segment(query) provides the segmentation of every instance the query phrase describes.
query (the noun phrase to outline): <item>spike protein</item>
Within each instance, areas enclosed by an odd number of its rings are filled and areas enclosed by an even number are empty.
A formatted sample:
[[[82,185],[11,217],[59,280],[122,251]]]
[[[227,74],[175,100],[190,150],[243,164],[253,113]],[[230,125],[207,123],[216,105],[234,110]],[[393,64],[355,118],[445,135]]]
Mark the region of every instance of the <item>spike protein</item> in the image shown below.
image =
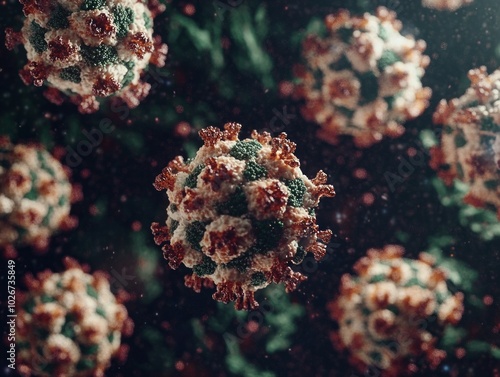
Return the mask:
[[[455,179],[468,185],[469,191],[463,199],[465,203],[478,207],[490,208],[496,211],[498,219],[500,219],[500,85],[500,69],[488,76],[485,66],[470,71],[468,75],[471,83],[470,87],[462,97],[448,101],[442,100],[439,105],[434,115],[434,123],[443,126],[440,146],[431,148],[431,166],[437,171],[439,176],[447,185],[451,185]]]
[[[64,100],[64,94],[68,95],[71,101],[76,104],[81,113],[92,113],[99,109],[99,99],[112,96],[115,100],[121,100],[131,108],[136,107],[147,95],[150,89],[150,84],[140,81],[141,75],[149,63],[162,67],[165,63],[167,47],[158,36],[153,37],[153,18],[166,8],[155,0],[151,0],[148,4],[134,0],[41,0],[21,0],[26,18],[20,32],[16,32],[11,28],[6,28],[6,48],[13,49],[16,44],[23,44],[27,52],[28,61],[19,74],[26,85],[42,86],[44,83],[49,87],[44,94],[52,103],[61,104]]]
[[[157,190],[166,190],[170,203],[167,209],[166,225],[152,224],[155,242],[159,245],[164,243],[163,250],[171,268],[176,269],[181,263],[195,272],[185,277],[185,284],[199,293],[201,286],[212,287],[214,283],[217,289],[213,296],[215,300],[227,303],[234,300],[236,309],[250,309],[258,306],[253,293],[272,283],[284,283],[287,291],[292,291],[306,277],[290,268],[290,263],[299,264],[308,253],[312,253],[317,261],[323,258],[331,235],[331,230],[318,230],[314,209],[322,196],[333,197],[335,193],[333,186],[325,184],[328,176],[321,171],[311,181],[301,172],[299,160],[293,153],[296,145],[287,139],[285,133],[273,139],[267,131],[261,134],[253,130],[251,139],[239,140],[238,135],[242,125],[228,122],[222,131],[214,127],[209,127],[198,132],[204,143],[192,161],[186,162],[179,156],[169,163],[156,180],[154,185]]]
[[[410,363],[423,356],[431,368],[437,367],[446,355],[444,351],[437,349],[438,336],[429,329],[442,328],[447,325],[455,325],[460,321],[463,311],[463,293],[450,293],[446,272],[435,265],[434,257],[422,252],[418,260],[402,258],[404,250],[401,246],[389,245],[380,250],[372,249],[368,251],[367,256],[359,260],[354,267],[357,276],[346,274],[342,277],[339,296],[328,305],[331,316],[339,325],[339,330],[331,335],[335,347],[340,350],[348,350],[350,354],[350,362],[362,373],[371,368],[377,368],[381,377],[396,377],[410,374],[416,367]]]
[[[124,305],[112,294],[107,276],[102,272],[95,272],[91,275],[85,272],[80,265],[70,258],[65,259],[66,270],[61,273],[54,273],[48,270],[39,274],[36,278],[30,275],[26,277],[27,291],[20,294],[17,322],[17,341],[19,370],[23,376],[39,376],[43,377],[60,376],[88,377],[95,376],[104,376],[104,372],[113,356],[125,358],[128,349],[124,345],[120,346],[122,335],[130,335],[133,330],[133,324]]]
[[[293,94],[294,98],[306,101],[301,110],[304,119],[319,123],[318,137],[333,144],[337,144],[339,135],[351,135],[357,147],[368,147],[382,140],[384,136],[391,137],[400,137],[404,132],[403,123],[420,115],[426,109],[431,93],[430,88],[423,88],[421,80],[430,61],[429,57],[422,54],[426,47],[424,40],[415,41],[413,37],[400,35],[402,24],[396,18],[396,14],[380,6],[374,15],[366,13],[361,17],[353,16],[345,9],[326,17],[325,22],[328,36],[308,35],[303,43],[302,52],[305,64],[296,66],[293,71],[297,81]]]
[[[12,145],[7,137],[0,137],[0,249],[11,249],[16,246],[31,246],[40,251],[44,251],[48,247],[49,237],[59,230],[67,230],[75,227],[77,223],[76,219],[70,216],[71,202],[77,200],[81,194],[69,181],[69,172],[47,151],[39,145],[26,145],[22,144]]]

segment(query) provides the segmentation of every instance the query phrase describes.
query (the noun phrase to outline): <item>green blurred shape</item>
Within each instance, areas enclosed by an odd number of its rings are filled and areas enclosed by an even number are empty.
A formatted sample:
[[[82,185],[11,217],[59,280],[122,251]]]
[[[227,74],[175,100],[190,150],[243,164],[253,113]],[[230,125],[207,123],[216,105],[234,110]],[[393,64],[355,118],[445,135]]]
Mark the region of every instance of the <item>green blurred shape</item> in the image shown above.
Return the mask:
[[[228,370],[232,373],[239,376],[246,377],[274,377],[276,376],[273,372],[269,371],[264,371],[260,370],[252,364],[247,361],[242,355],[240,351],[238,343],[238,339],[234,336],[229,334],[224,334],[224,339],[226,343],[227,350],[226,363]]]

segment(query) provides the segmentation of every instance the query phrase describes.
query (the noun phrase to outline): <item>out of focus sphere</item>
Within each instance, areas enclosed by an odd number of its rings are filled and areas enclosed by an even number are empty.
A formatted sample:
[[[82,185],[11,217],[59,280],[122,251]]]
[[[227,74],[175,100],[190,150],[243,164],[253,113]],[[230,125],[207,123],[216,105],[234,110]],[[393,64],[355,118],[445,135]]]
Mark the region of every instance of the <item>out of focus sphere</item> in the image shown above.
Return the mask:
[[[446,357],[445,352],[436,348],[437,335],[431,332],[436,325],[441,329],[447,325],[454,325],[461,319],[463,311],[463,293],[451,293],[448,287],[446,272],[434,265],[434,260],[429,254],[421,253],[419,260],[402,258],[404,248],[389,244],[381,250],[372,249],[368,251],[367,256],[359,260],[354,267],[355,277],[347,274],[342,277],[339,296],[328,305],[332,318],[339,323],[339,331],[332,336],[336,348],[348,350],[351,363],[363,373],[369,366],[379,369],[383,377],[394,377],[406,375],[409,361],[413,359],[423,357],[426,364],[434,368]]]
[[[420,115],[428,105],[432,90],[422,87],[421,79],[429,62],[429,58],[422,54],[427,44],[421,40],[415,41],[413,37],[399,34],[402,26],[395,13],[379,6],[375,15],[367,13],[360,17],[353,16],[346,10],[341,10],[335,14],[327,16],[325,20],[327,36],[310,35],[304,40],[302,52],[305,64],[295,67],[295,75],[298,82],[294,91],[294,97],[306,101],[301,110],[305,119],[318,123],[321,127],[317,135],[326,141],[336,144],[340,135],[351,135],[357,147],[368,147],[382,140],[383,136],[398,137],[404,133],[403,123]]]
[[[432,155],[431,166],[437,170],[439,176],[446,184],[451,185],[456,180],[463,182],[470,188],[464,199],[465,203],[479,207],[493,209],[500,219],[500,69],[488,75],[485,67],[469,71],[469,77],[471,84],[464,95],[448,102],[442,99],[434,115],[434,122],[443,126],[440,145],[431,149]]]
[[[424,7],[431,8],[439,10],[443,10],[454,11],[466,5],[472,4],[471,3],[475,0],[422,0],[422,4]]]
[[[69,181],[68,175],[61,163],[42,147],[37,145],[11,144],[7,138],[0,138],[0,249],[9,246],[31,246],[43,251],[47,246],[49,237],[59,230],[74,227],[76,220],[70,217],[72,193],[72,186]]]
[[[19,305],[17,323],[17,334],[18,360],[20,371],[29,375],[48,377],[58,376],[76,377],[104,376],[104,370],[110,365],[110,359],[118,354],[120,347],[122,332],[131,330],[127,311],[111,292],[109,282],[103,273],[86,274],[74,261],[67,261],[67,269],[61,273],[44,272],[27,279],[28,291],[22,293]]]

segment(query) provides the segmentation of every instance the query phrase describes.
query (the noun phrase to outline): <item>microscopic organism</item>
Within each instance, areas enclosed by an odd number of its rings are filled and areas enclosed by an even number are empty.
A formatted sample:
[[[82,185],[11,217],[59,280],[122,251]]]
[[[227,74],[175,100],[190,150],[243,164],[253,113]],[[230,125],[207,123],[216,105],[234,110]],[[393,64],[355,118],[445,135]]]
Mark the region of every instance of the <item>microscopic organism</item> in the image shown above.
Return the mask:
[[[70,216],[71,202],[78,199],[79,194],[77,189],[70,184],[68,172],[59,161],[40,145],[13,144],[5,137],[0,137],[0,249],[19,246],[31,246],[40,251],[47,249],[50,236],[59,230],[67,230],[76,226],[77,220]]]
[[[66,269],[61,273],[54,273],[48,270],[39,274],[35,277],[28,275],[26,279],[27,291],[21,294],[18,301],[17,324],[17,343],[19,370],[24,375],[47,377],[59,376],[71,377],[104,376],[104,370],[108,367],[113,356],[126,357],[126,346],[120,346],[122,335],[130,335],[133,329],[133,324],[129,318],[126,308],[113,294],[110,290],[109,280],[103,272],[86,273],[76,261],[66,257],[65,261]]]
[[[199,292],[202,285],[209,287],[215,283],[217,289],[212,298],[225,303],[235,301],[236,309],[247,309],[257,307],[254,292],[272,283],[284,283],[287,291],[292,291],[306,276],[292,270],[290,263],[299,264],[309,252],[318,260],[324,257],[331,234],[331,230],[319,230],[314,210],[322,196],[331,197],[335,195],[333,186],[325,184],[328,176],[320,170],[312,181],[301,172],[299,160],[293,153],[296,145],[283,134],[273,138],[269,133],[253,131],[250,139],[238,140],[241,125],[227,122],[223,131],[212,126],[198,132],[204,143],[193,160],[185,162],[179,155],[157,177],[154,185],[157,190],[166,190],[169,201],[166,224],[153,223],[152,228],[157,245],[164,243],[163,250],[170,267],[175,269],[182,263],[193,270],[193,274],[185,277],[185,285]]]
[[[120,99],[131,108],[135,107],[148,95],[151,85],[141,81],[141,75],[150,62],[161,68],[165,63],[167,47],[158,36],[153,36],[153,18],[165,8],[155,0],[150,0],[148,4],[142,1],[128,0],[78,0],[74,1],[62,0],[21,0],[26,18],[20,32],[16,32],[11,28],[6,29],[6,48],[13,49],[16,44],[23,44],[27,52],[28,61],[19,74],[26,85],[41,86],[45,83],[49,88],[45,91],[45,95],[52,103],[61,104],[64,100],[64,92],[83,114],[97,111],[99,107],[98,99],[113,96],[114,100]]]
[[[466,5],[472,4],[471,3],[475,0],[422,0],[422,4],[424,7],[431,8],[439,10],[443,10],[454,11]]]
[[[488,75],[485,67],[470,70],[468,75],[471,85],[460,98],[449,101],[442,100],[439,105],[434,115],[434,123],[443,126],[440,145],[431,149],[431,166],[437,170],[439,176],[447,185],[451,185],[455,179],[468,185],[469,190],[463,199],[465,203],[478,207],[493,209],[500,220],[500,69]]]
[[[354,265],[355,275],[345,274],[341,280],[340,295],[329,304],[330,315],[339,324],[339,331],[332,334],[335,347],[350,352],[350,363],[362,372],[370,368],[376,368],[382,377],[397,377],[409,372],[409,363],[421,357],[432,367],[436,367],[446,355],[445,351],[435,348],[439,335],[433,333],[434,329],[442,330],[444,326],[457,324],[462,317],[463,309],[463,294],[459,292],[453,294],[448,287],[447,272],[436,266],[434,258],[426,253],[421,253],[418,260],[402,258],[404,248],[394,245],[387,245],[382,250],[372,249]]]
[[[337,144],[339,135],[351,135],[357,147],[368,147],[382,140],[383,136],[398,137],[404,133],[403,123],[420,115],[428,105],[432,90],[422,87],[421,80],[430,61],[429,57],[422,54],[426,47],[424,40],[416,41],[413,37],[400,35],[402,24],[396,18],[396,14],[380,6],[374,15],[367,13],[360,17],[352,16],[348,10],[342,10],[326,17],[325,22],[328,36],[308,35],[303,42],[302,53],[305,64],[296,66],[294,72],[297,81],[293,93],[294,98],[306,101],[300,110],[305,119],[319,124],[318,137],[333,144]]]

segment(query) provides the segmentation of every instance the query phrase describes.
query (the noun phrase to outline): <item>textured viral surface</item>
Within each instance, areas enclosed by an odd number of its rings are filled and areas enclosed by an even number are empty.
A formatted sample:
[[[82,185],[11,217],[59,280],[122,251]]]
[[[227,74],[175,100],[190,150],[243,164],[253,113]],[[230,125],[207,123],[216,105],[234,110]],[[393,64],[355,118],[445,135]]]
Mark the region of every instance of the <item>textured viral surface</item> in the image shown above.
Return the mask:
[[[67,269],[62,273],[42,272],[35,278],[31,276],[27,278],[28,291],[23,293],[19,302],[17,322],[17,342],[19,370],[26,375],[70,377],[103,376],[112,356],[118,355],[122,333],[131,329],[127,311],[111,292],[109,282],[104,274],[97,272],[92,275],[86,273],[73,261],[66,261]]]
[[[70,228],[75,225],[75,220],[69,216],[72,196],[72,188],[68,176],[61,163],[40,146],[20,144],[13,146],[7,138],[0,138],[0,248],[29,245],[41,250],[46,248],[50,236],[60,229]]]
[[[402,24],[396,19],[396,14],[380,6],[374,15],[367,13],[360,17],[351,16],[346,9],[326,17],[327,36],[323,38],[316,35],[309,35],[303,42],[303,56],[305,64],[295,68],[295,75],[298,81],[294,91],[294,97],[306,100],[301,110],[305,119],[318,123],[321,127],[318,133],[319,137],[331,143],[338,143],[338,135],[352,135],[357,147],[367,147],[381,140],[384,136],[399,137],[404,131],[403,123],[420,115],[428,105],[431,89],[422,87],[421,79],[429,62],[429,58],[422,54],[426,46],[425,42],[401,35]]]
[[[339,296],[329,306],[332,318],[338,322],[340,330],[332,335],[336,348],[347,349],[350,354],[350,362],[361,371],[365,371],[367,367],[374,367],[380,370],[382,376],[391,377],[406,375],[410,370],[409,361],[424,355],[427,366],[436,367],[445,356],[445,352],[436,348],[437,337],[431,329],[442,329],[445,325],[457,323],[461,318],[463,310],[463,293],[452,294],[448,288],[446,272],[434,266],[434,260],[429,254],[421,253],[418,260],[402,259],[403,250],[400,246],[388,245],[381,250],[371,249],[366,256],[358,261],[354,268],[356,276],[347,274],[342,277]]]
[[[473,0],[422,0],[422,5],[429,8],[432,8],[440,10],[445,10],[454,11],[466,5],[472,4]]]
[[[170,203],[167,209],[166,227],[153,223],[152,228],[157,244],[164,243],[164,255],[172,268],[176,268],[182,263],[195,272],[185,278],[186,285],[199,292],[202,284],[209,287],[215,283],[217,289],[213,299],[224,302],[235,301],[236,309],[249,309],[258,305],[254,298],[254,292],[272,283],[284,283],[288,292],[294,290],[297,284],[306,277],[290,268],[290,263],[300,264],[306,254],[311,252],[318,261],[325,255],[331,231],[319,231],[314,211],[322,196],[334,196],[333,186],[326,184],[327,175],[320,171],[314,179],[310,180],[302,173],[299,162],[294,154],[295,144],[286,139],[285,133],[273,138],[267,133],[260,134],[254,131],[251,139],[239,140],[238,135],[241,125],[229,122],[224,127],[224,132],[211,126],[199,132],[204,143],[192,161],[184,162],[180,156],[173,160],[156,179],[155,186],[158,190],[166,189]]]
[[[62,92],[70,96],[71,100],[79,106],[79,112],[90,113],[96,111],[100,105],[96,98],[114,96],[122,100],[130,107],[135,107],[148,93],[150,85],[140,80],[141,74],[150,62],[158,66],[164,66],[167,48],[158,37],[153,37],[153,17],[164,8],[156,3],[148,5],[136,0],[23,0],[23,10],[26,17],[21,32],[15,32],[11,29],[7,29],[6,46],[11,49],[18,43],[22,43],[27,51],[28,64],[19,72],[26,85],[32,84],[39,86],[46,84],[50,87],[45,93],[47,98],[53,102],[60,104],[63,100]]]
[[[434,115],[434,123],[444,126],[440,146],[432,149],[432,155],[431,166],[438,171],[439,176],[449,185],[456,179],[467,184],[470,188],[464,199],[465,203],[480,207],[489,208],[495,211],[500,219],[500,69],[488,76],[485,67],[469,71],[470,86],[462,97],[447,102],[442,99]]]

